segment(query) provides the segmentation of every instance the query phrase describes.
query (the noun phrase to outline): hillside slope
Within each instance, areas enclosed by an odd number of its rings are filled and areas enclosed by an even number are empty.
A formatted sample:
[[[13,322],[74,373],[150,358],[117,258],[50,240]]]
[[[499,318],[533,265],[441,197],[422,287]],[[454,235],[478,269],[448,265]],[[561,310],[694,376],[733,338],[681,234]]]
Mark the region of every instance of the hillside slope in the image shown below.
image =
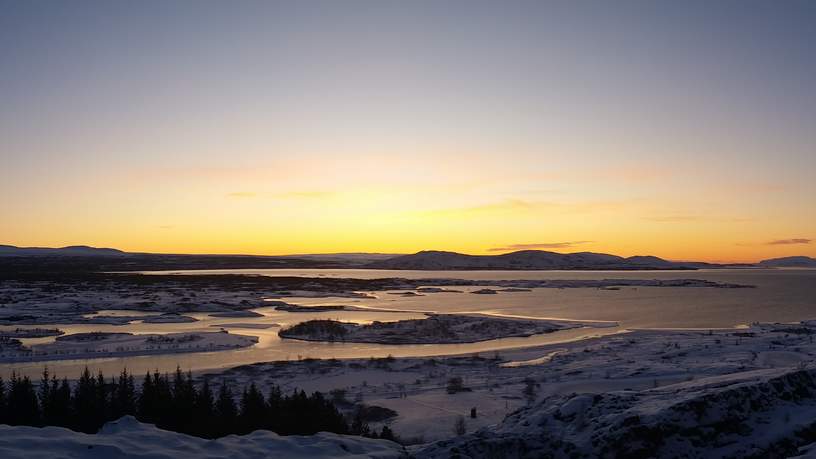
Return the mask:
[[[471,255],[441,251],[424,251],[409,255],[405,255],[369,264],[368,268],[408,270],[467,270],[490,269],[517,270],[609,270],[680,269],[694,269],[684,264],[672,262],[651,256],[637,256],[628,258],[607,254],[588,252],[583,252],[564,254],[554,252],[535,250],[527,250],[498,255]]]
[[[642,391],[627,391],[550,397],[510,415],[494,429],[483,429],[461,437],[424,446],[416,455],[424,458],[476,457],[535,458],[547,450],[549,457],[592,458],[603,457],[715,458],[788,457],[797,454],[799,446],[813,442],[816,437],[816,387],[816,370],[781,369],[749,371],[723,376],[718,376]]]

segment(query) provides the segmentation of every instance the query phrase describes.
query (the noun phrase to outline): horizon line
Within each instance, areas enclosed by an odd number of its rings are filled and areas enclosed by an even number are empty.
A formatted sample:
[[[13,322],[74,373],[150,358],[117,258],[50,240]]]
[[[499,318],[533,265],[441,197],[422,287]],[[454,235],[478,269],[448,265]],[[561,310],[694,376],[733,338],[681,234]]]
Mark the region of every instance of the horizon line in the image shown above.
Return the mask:
[[[55,246],[19,246],[12,244],[0,244],[0,247],[6,247],[23,250],[59,250],[73,248],[85,248],[97,250],[114,250],[130,255],[198,256],[252,257],[271,257],[326,256],[353,255],[387,255],[398,256],[413,255],[423,252],[445,252],[468,256],[489,257],[494,257],[521,252],[539,252],[566,255],[588,253],[617,256],[626,259],[636,257],[655,257],[669,262],[680,263],[703,263],[727,265],[750,264],[757,264],[763,261],[776,258],[785,258],[801,256],[815,258],[808,255],[791,255],[767,258],[756,261],[737,261],[713,260],[699,261],[692,259],[678,259],[664,258],[657,255],[645,254],[625,256],[607,252],[588,251],[566,252],[560,252],[555,250],[527,249],[500,251],[503,253],[494,253],[476,254],[460,252],[454,250],[424,249],[408,253],[403,253],[368,251],[307,252],[263,254],[259,253],[211,252],[172,252],[132,251],[111,247],[96,246],[84,244],[73,244],[59,247]],[[499,251],[487,248],[487,252]]]

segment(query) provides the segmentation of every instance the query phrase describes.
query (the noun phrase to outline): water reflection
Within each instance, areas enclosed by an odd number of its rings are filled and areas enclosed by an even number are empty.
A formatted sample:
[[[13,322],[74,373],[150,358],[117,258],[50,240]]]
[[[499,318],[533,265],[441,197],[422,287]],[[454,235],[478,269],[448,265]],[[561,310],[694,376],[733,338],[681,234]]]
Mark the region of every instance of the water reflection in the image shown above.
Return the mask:
[[[387,277],[489,279],[662,279],[695,278],[713,281],[757,285],[756,289],[675,288],[623,288],[619,290],[589,289],[535,289],[529,292],[501,293],[497,295],[475,295],[468,292],[482,287],[456,288],[464,293],[426,293],[415,296],[388,295],[384,292],[364,292],[376,297],[369,299],[337,298],[287,298],[288,302],[304,305],[351,305],[366,309],[359,311],[329,311],[314,313],[296,313],[277,311],[272,307],[255,309],[263,316],[254,318],[216,318],[204,313],[185,313],[199,320],[191,323],[151,324],[138,321],[123,326],[90,324],[60,325],[39,325],[46,328],[57,327],[68,333],[99,331],[124,331],[134,333],[159,333],[201,331],[217,331],[220,324],[237,323],[291,325],[298,322],[319,318],[365,323],[423,317],[422,311],[453,313],[471,312],[498,315],[579,320],[617,321],[621,326],[607,329],[575,329],[526,338],[512,338],[467,344],[425,345],[388,345],[345,343],[322,343],[280,340],[277,327],[258,329],[230,329],[231,333],[259,336],[259,343],[251,348],[218,352],[52,362],[47,365],[52,372],[73,377],[86,366],[112,374],[124,368],[140,373],[154,369],[171,372],[177,366],[193,370],[220,368],[261,361],[307,358],[353,358],[436,355],[483,352],[506,348],[559,342],[612,333],[631,328],[725,328],[753,322],[792,322],[816,317],[816,270],[706,270],[687,272],[488,271],[458,272],[347,270],[217,270],[208,273],[246,273],[277,276],[310,276],[376,278]],[[0,374],[7,376],[11,371],[36,376],[43,370],[44,362],[0,365]],[[101,311],[100,315],[141,315],[132,311]],[[27,344],[45,343],[54,337],[22,340]],[[378,308],[400,311],[396,312],[377,311]]]

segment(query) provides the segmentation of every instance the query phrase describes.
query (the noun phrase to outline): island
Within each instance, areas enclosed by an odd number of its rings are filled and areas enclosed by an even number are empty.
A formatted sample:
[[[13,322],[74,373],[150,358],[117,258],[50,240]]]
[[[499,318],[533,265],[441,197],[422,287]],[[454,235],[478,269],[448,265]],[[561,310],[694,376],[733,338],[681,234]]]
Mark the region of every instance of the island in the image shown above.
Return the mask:
[[[388,322],[375,321],[370,324],[360,324],[321,319],[302,322],[279,331],[279,336],[283,338],[313,341],[371,343],[390,344],[435,344],[470,343],[510,337],[525,337],[534,335],[587,326],[616,326],[611,322],[597,322],[591,323],[499,317],[486,315],[428,314],[426,318],[403,320]]]

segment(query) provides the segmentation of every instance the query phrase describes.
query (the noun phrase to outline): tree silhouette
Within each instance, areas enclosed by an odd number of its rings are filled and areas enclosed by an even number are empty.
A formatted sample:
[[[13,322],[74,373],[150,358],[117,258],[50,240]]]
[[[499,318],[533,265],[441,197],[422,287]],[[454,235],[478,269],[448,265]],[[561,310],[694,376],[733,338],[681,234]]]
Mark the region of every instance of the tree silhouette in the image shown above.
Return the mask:
[[[134,377],[125,370],[106,381],[102,372],[93,377],[86,367],[72,387],[67,379],[59,380],[45,369],[37,387],[27,378],[13,374],[7,383],[0,379],[0,423],[35,426],[56,425],[87,433],[96,433],[104,423],[131,414],[141,421],[155,424],[159,428],[181,432],[205,438],[214,438],[231,434],[241,434],[260,429],[272,430],[282,435],[298,434],[305,435],[326,431],[345,434],[351,433],[376,437],[358,411],[350,429],[346,419],[331,401],[318,392],[308,395],[302,390],[284,396],[277,386],[272,386],[267,399],[254,383],[243,389],[238,405],[229,384],[222,380],[216,395],[207,379],[197,388],[190,372],[184,373],[178,368],[172,377],[155,372],[145,374],[139,389],[134,382]],[[389,428],[385,427],[379,437],[392,439],[396,437]]]

